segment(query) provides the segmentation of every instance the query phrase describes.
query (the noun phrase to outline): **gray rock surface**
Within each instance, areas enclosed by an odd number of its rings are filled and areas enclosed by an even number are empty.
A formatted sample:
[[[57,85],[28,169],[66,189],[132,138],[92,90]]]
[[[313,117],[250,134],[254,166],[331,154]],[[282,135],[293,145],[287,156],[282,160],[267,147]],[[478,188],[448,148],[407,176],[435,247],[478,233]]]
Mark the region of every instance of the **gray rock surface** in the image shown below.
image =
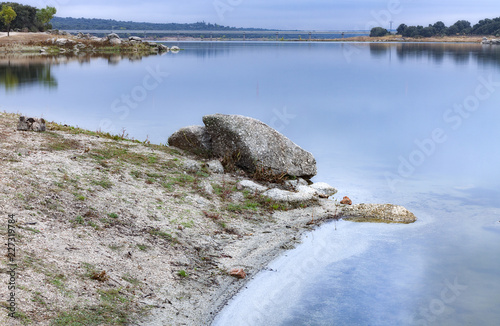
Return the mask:
[[[19,121],[18,123],[17,130],[22,131],[35,131],[39,132],[47,130],[46,129],[46,123],[44,119],[28,118],[21,116]]]
[[[336,189],[332,187],[326,183],[322,182],[317,182],[319,183],[315,183],[309,187],[313,188],[312,189],[316,190],[318,195],[323,198],[327,198],[337,193],[337,189]]]
[[[243,180],[238,183],[245,189],[252,190],[250,191],[262,192],[266,191],[268,188],[254,182],[250,180]]]
[[[131,36],[128,39],[130,40],[128,41],[140,43],[142,42],[142,39],[139,37],[135,36]]]
[[[223,174],[224,172],[224,168],[222,164],[219,160],[213,160],[206,163],[206,166],[211,173],[219,174]]]
[[[298,186],[298,191],[294,192],[283,190],[275,188],[269,190],[263,193],[262,195],[271,199],[275,201],[281,202],[296,203],[309,202],[307,201],[315,200],[317,194],[315,190],[308,186]]]
[[[109,40],[110,44],[113,45],[120,45],[122,43],[121,39],[117,38],[113,38]]]
[[[202,126],[187,126],[189,127],[182,128],[177,131],[169,137],[168,142],[169,145],[185,150],[198,155],[202,155],[208,153],[211,149],[211,140],[210,136],[207,132],[206,128]]]
[[[341,214],[343,218],[347,220],[352,219],[359,221],[382,220],[391,222],[410,223],[415,222],[417,219],[414,214],[403,207],[389,204],[356,204],[358,205],[347,206],[343,206]]]
[[[202,163],[199,162],[199,161],[188,159],[187,159],[182,162],[182,164],[183,168],[189,172],[194,173],[201,171],[202,171]]]
[[[312,154],[304,150],[280,133],[262,122],[255,119],[238,115],[230,115],[216,114],[202,117],[207,131],[212,139],[212,148],[213,154],[220,157],[231,156],[238,154],[240,159],[236,164],[246,170],[253,172],[258,168],[262,168],[278,175],[284,173],[293,176],[301,176],[307,178],[313,177],[317,173],[316,166],[316,161]]]

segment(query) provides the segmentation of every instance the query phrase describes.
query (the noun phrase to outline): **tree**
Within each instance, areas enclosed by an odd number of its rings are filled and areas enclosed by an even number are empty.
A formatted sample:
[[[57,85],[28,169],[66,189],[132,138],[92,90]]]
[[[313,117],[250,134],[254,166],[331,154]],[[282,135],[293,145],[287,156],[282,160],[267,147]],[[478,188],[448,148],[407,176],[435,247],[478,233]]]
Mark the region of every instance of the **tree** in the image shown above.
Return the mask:
[[[37,12],[36,16],[38,20],[42,25],[44,29],[48,28],[52,28],[48,26],[50,22],[56,13],[57,11],[55,7],[52,7],[46,6],[46,8],[39,9]]]
[[[381,37],[390,34],[388,30],[381,27],[375,27],[374,29],[373,27],[370,33],[370,37]]]
[[[8,38],[10,35],[10,26],[11,22],[15,19],[17,15],[15,11],[13,10],[11,6],[2,5],[2,9],[0,12],[0,18],[4,21],[6,26],[7,26]]]
[[[442,21],[438,21],[432,26],[434,29],[436,34],[439,35],[444,35],[446,31],[446,26]]]
[[[397,29],[397,34],[399,35],[403,35],[404,37],[405,32],[408,27],[406,24],[401,24]]]
[[[450,29],[453,27],[452,31],[456,33],[449,33],[449,35],[458,34],[470,34],[471,30],[471,23],[465,20],[458,20],[454,25],[450,26],[449,30]]]

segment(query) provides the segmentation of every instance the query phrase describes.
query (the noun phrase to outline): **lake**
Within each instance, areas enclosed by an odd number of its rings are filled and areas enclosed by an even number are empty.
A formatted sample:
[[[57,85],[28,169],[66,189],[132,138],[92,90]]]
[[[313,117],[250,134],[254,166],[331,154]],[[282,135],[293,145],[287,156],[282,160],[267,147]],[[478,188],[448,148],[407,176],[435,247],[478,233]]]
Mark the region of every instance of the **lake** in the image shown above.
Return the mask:
[[[342,221],[327,224],[304,237],[302,244],[272,262],[267,270],[258,274],[248,285],[220,314],[213,325],[498,325],[500,321],[500,134],[500,47],[476,44],[251,42],[185,42],[177,44],[185,51],[141,58],[116,56],[68,58],[0,57],[0,110],[36,116],[93,130],[100,130],[158,143],[166,143],[170,134],[184,126],[202,124],[201,116],[215,113],[240,114],[257,118],[284,134],[317,158],[319,174],[312,180],[326,182],[339,189],[336,199],[347,195],[356,203],[391,203],[405,206],[420,219],[412,225],[364,224]]]

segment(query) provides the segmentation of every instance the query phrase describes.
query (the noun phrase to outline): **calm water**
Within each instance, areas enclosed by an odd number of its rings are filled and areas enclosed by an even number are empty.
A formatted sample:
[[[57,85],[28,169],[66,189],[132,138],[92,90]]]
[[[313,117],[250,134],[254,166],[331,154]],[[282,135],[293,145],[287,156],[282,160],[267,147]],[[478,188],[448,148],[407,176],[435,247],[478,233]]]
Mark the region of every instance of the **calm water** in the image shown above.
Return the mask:
[[[181,43],[183,52],[139,59],[112,57],[107,58],[50,60],[9,58],[0,57],[0,110],[44,117],[54,121],[117,133],[124,132],[137,139],[165,143],[169,135],[180,127],[201,123],[201,116],[218,112],[248,115],[266,122],[315,155],[318,162],[318,176],[313,180],[327,182],[339,189],[338,198],[347,195],[355,202],[389,202],[406,206],[418,216],[419,221],[411,225],[357,224],[343,221],[326,225],[304,238],[304,244],[270,264],[275,272],[262,271],[224,310],[215,325],[500,325],[500,146],[500,48],[470,44],[438,44],[212,43]]]

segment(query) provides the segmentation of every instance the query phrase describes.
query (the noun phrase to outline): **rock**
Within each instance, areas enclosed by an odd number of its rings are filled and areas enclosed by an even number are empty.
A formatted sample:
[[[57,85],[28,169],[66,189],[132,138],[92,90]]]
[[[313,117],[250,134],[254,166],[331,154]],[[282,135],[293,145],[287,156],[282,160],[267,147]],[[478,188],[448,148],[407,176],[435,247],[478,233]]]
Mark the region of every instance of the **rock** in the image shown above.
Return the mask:
[[[181,49],[177,46],[172,46],[170,49],[170,51],[174,53],[178,53],[180,50]]]
[[[120,39],[119,35],[118,35],[115,33],[111,33],[107,35],[107,37],[109,40],[114,39]]]
[[[35,131],[39,132],[47,130],[46,129],[46,121],[42,118],[43,119],[28,118],[21,116],[18,123],[17,130],[24,131]]]
[[[268,188],[267,188],[252,181],[248,180],[243,180],[238,183],[244,188],[242,189],[248,189],[252,191],[261,193],[262,192],[266,191]]]
[[[110,44],[113,45],[120,45],[122,43],[121,39],[117,38],[113,38],[109,40]]]
[[[234,192],[236,193],[231,194],[230,199],[233,202],[242,202],[246,199],[245,198],[244,194],[239,192]]]
[[[352,205],[352,202],[350,198],[346,196],[344,196],[342,200],[341,199],[340,204],[348,205]]]
[[[229,274],[234,277],[241,279],[242,279],[246,278],[246,274],[244,270],[241,268],[235,268],[231,270]]]
[[[299,203],[306,202],[317,199],[315,198],[317,191],[308,186],[298,186],[297,192],[293,192],[279,189],[275,188],[264,192],[262,195],[271,199],[278,202]]]
[[[207,131],[205,127],[201,126],[191,126],[182,128],[177,131],[169,137],[168,142],[169,145],[185,150],[198,155],[205,155],[211,151],[211,138]]]
[[[216,114],[204,116],[203,121],[206,127],[208,133],[212,139],[212,148],[213,154],[219,157],[230,157],[237,153],[240,158],[235,164],[244,169],[250,172],[255,172],[258,167],[267,170],[276,175],[285,174],[292,176],[301,176],[306,178],[310,178],[316,174],[316,161],[311,153],[304,150],[280,133],[262,122],[255,119],[238,115],[230,115]]]
[[[194,160],[188,159],[186,159],[182,164],[182,165],[186,171],[187,170],[188,172],[195,173],[202,170],[202,164],[199,162]]]
[[[213,160],[206,163],[205,164],[208,169],[211,173],[219,174],[223,174],[224,172],[224,168],[222,164],[219,160]]]
[[[162,44],[159,44],[158,47],[159,51],[162,52],[168,52],[169,50],[170,49],[166,46]]]
[[[313,188],[312,189],[316,190],[319,197],[323,198],[327,198],[337,193],[337,189],[334,188],[327,184],[323,182],[317,182],[319,183],[315,183],[309,187]]]
[[[56,45],[62,46],[67,44],[69,40],[65,38],[59,38],[61,39],[56,39],[55,42]]]
[[[417,219],[414,214],[409,211],[405,207],[388,204],[359,204],[355,205],[342,207],[341,215],[347,220],[365,221],[376,220],[382,220],[390,222],[409,223],[415,222]]]
[[[294,190],[296,190],[298,186],[302,185],[304,186],[308,186],[308,182],[305,180],[301,178],[297,178],[299,179],[291,180],[286,180],[284,183],[287,188]]]
[[[141,43],[142,41],[143,40],[139,37],[135,36],[131,36],[127,39],[132,42]]]

